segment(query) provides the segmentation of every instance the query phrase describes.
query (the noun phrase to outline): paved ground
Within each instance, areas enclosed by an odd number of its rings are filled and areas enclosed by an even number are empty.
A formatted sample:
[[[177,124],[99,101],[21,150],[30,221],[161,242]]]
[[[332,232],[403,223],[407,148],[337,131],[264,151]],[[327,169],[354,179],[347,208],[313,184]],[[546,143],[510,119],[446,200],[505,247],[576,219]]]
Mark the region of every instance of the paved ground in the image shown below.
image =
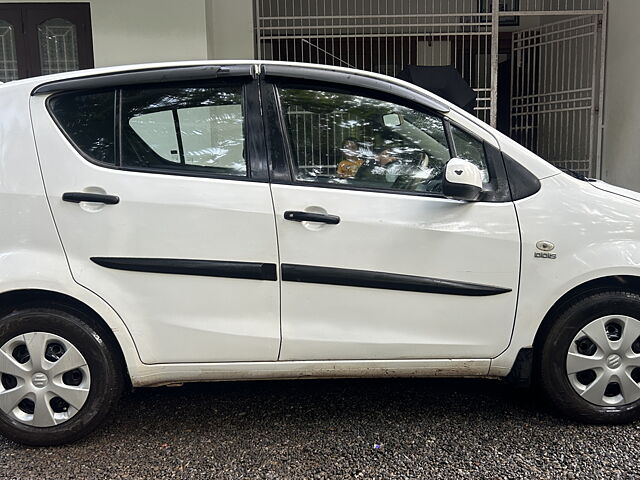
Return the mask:
[[[494,380],[397,380],[391,379],[207,384],[176,388],[142,389],[124,399],[115,418],[89,438],[72,446],[42,449],[21,447],[0,438],[0,478],[41,479],[122,478],[263,478],[267,479],[300,478],[335,479],[352,478],[375,479],[414,478],[640,478],[640,424],[610,427],[579,425],[556,417],[528,391],[519,391]]]

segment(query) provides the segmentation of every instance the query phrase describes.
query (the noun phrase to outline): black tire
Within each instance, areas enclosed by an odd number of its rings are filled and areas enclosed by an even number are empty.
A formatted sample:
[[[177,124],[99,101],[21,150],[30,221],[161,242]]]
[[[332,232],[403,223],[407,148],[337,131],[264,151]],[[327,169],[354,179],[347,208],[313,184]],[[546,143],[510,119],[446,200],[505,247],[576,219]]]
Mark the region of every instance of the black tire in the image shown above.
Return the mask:
[[[63,444],[75,441],[87,435],[100,425],[121,397],[124,384],[124,371],[120,355],[104,328],[84,313],[76,310],[37,307],[21,309],[13,312],[0,319],[0,346],[19,335],[31,332],[45,332],[57,335],[72,343],[84,357],[90,370],[91,382],[88,396],[83,406],[73,417],[56,426],[39,428],[22,423],[0,410],[0,433],[15,442],[35,446],[50,446]]]
[[[594,320],[609,315],[626,315],[640,320],[640,295],[627,291],[599,291],[576,299],[557,314],[536,356],[536,374],[538,383],[552,406],[565,416],[585,423],[606,424],[619,424],[632,422],[640,418],[640,400],[626,405],[614,406],[600,406],[583,399],[573,388],[567,375],[566,363],[568,350],[574,338],[580,330]]]

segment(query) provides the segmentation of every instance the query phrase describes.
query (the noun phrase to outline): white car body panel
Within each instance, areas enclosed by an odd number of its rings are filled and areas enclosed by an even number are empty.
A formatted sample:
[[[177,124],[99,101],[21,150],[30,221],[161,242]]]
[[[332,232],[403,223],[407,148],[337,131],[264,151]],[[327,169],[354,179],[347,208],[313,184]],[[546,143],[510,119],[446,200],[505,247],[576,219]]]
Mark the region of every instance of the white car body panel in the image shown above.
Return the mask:
[[[137,319],[129,325],[143,363],[242,361],[277,361],[280,338],[278,283],[271,281],[133,272],[104,268],[91,261],[90,257],[125,257],[221,260],[277,263],[276,237],[269,184],[256,182],[122,171],[94,165],[73,150],[47,111],[43,96],[33,96],[31,104],[35,134],[49,201],[75,280],[108,301],[124,319]],[[122,199],[118,205],[64,202],[61,197],[64,192],[112,193]],[[239,236],[247,236],[252,241],[238,242]]]
[[[199,209],[200,216],[214,213],[201,204],[226,199],[228,209],[245,212],[262,233],[254,245],[238,245],[232,233],[221,238],[229,259],[242,254],[244,260],[279,262],[268,183],[251,185],[240,199],[230,186],[245,182],[127,173],[128,182],[122,182],[113,172],[89,163],[72,148],[46,112],[43,97],[30,98],[31,89],[46,82],[92,75],[175,66],[268,63],[251,61],[181,62],[95,69],[11,82],[0,86],[0,220],[4,226],[0,241],[0,293],[33,288],[66,294],[91,307],[111,328],[122,349],[133,385],[140,386],[188,381],[339,376],[400,376],[477,375],[504,376],[509,372],[520,349],[530,347],[545,315],[561,296],[587,281],[610,276],[640,276],[640,207],[638,194],[597,182],[589,183],[573,179],[500,133],[440,98],[451,108],[446,117],[500,149],[541,180],[542,189],[532,196],[504,205],[462,204],[434,199],[443,216],[446,209],[470,216],[463,220],[449,218],[440,231],[448,234],[492,221],[497,211],[500,225],[509,224],[498,245],[483,244],[479,253],[485,257],[477,270],[465,273],[467,282],[513,285],[515,270],[509,270],[514,247],[514,233],[507,207],[516,208],[522,242],[521,284],[509,298],[490,297],[491,309],[506,308],[505,317],[488,318],[474,302],[461,301],[455,319],[456,333],[435,338],[415,336],[417,323],[408,320],[409,335],[397,333],[389,343],[376,331],[368,340],[375,350],[368,360],[339,358],[327,360],[327,352],[345,351],[336,337],[336,327],[348,318],[341,313],[317,326],[321,343],[329,346],[321,360],[295,361],[309,344],[284,345],[282,361],[276,361],[280,341],[279,304],[268,299],[277,298],[280,282],[264,282],[249,295],[238,298],[235,279],[215,279],[217,292],[213,299],[208,281],[185,278],[180,290],[189,291],[187,298],[177,298],[170,282],[145,275],[145,285],[128,280],[127,272],[97,272],[87,259],[95,246],[108,255],[176,256],[175,244],[196,239],[189,252],[181,251],[179,257],[210,258],[206,239],[219,233],[211,226],[178,234],[166,243],[157,242],[165,217],[159,208],[127,212],[128,222],[146,223],[147,228],[118,232],[116,218],[98,226],[95,213],[109,218],[108,205],[100,212],[88,212],[76,204],[61,204],[61,193],[99,186],[142,208],[181,192],[174,219],[180,223],[186,204]],[[337,287],[307,293],[302,284],[283,290],[283,312],[313,318],[316,298],[346,304],[354,297]],[[425,306],[420,294],[402,293],[407,308],[400,312],[383,309],[392,295],[361,288],[359,303],[366,294],[380,314],[373,319],[379,329],[392,313],[403,320]],[[281,225],[283,244],[289,245],[281,261],[328,262],[318,250],[295,249],[294,238],[310,233],[300,224]],[[366,259],[384,271],[418,273],[415,257],[420,241],[411,237],[409,247],[390,264],[388,258]],[[276,185],[272,187],[278,215],[285,198],[301,209],[311,205],[307,192],[313,188]],[[189,357],[162,357],[155,350],[177,340],[195,345]],[[305,66],[377,78],[438,98],[411,84],[380,75],[340,67]],[[431,269],[438,274],[464,271],[464,265],[444,256],[429,260]],[[556,260],[534,258],[535,246],[540,239],[555,243]],[[357,269],[363,263],[341,252],[331,252],[335,263]],[[211,302],[224,304],[226,309],[204,323],[202,313]],[[156,294],[158,301],[141,304],[134,298],[134,290]],[[416,208],[398,222],[415,228],[420,224]],[[371,231],[356,228],[347,235],[350,241]],[[468,255],[472,234],[458,242]],[[508,320],[517,291],[519,296],[516,317]],[[340,209],[336,199],[325,198],[324,205]],[[212,345],[223,338],[225,347],[215,353]],[[350,215],[367,208],[356,201]],[[145,237],[144,253],[133,241]],[[177,311],[188,311],[187,320],[176,318]],[[165,328],[156,336],[157,318]],[[328,225],[313,243],[331,231]],[[80,227],[85,239],[73,238]],[[203,197],[201,185],[213,188]],[[406,197],[418,205],[420,197]],[[376,238],[376,246],[381,246],[385,238]],[[239,302],[248,310],[234,310]],[[81,228],[78,218],[89,222]],[[358,199],[362,192],[347,195]],[[435,307],[443,313],[446,304]],[[82,285],[91,283],[93,292]],[[354,355],[363,357],[364,348]],[[120,240],[107,243],[104,238]]]
[[[112,330],[122,349],[128,365],[134,368],[140,363],[135,345],[126,325],[114,310],[98,296],[74,282],[44,194],[43,186],[28,108],[30,85],[21,84],[6,84],[2,86],[4,94],[0,94],[0,110],[4,112],[0,117],[0,221],[3,226],[0,238],[0,292],[7,293],[23,290],[37,290],[61,293],[77,299],[95,311]]]
[[[508,288],[510,292],[497,295],[478,297],[289,282],[282,282],[282,360],[321,359],[487,358],[499,354],[508,344],[515,311],[518,284],[519,236],[515,211],[511,203],[474,204],[441,198],[377,193],[303,186],[272,185],[282,263],[323,266],[420,276]],[[339,226],[291,222],[284,219],[284,210],[309,210],[313,207],[341,217]]]
[[[501,356],[492,361],[491,374],[501,375],[509,371],[517,353],[522,348],[532,346],[537,331],[541,321],[557,300],[574,288],[591,280],[612,276],[638,276],[640,268],[640,205],[637,201],[596,188],[591,182],[581,181],[564,174],[560,174],[542,180],[542,188],[536,195],[515,202],[522,232],[522,277],[515,328],[510,348]],[[555,260],[535,258],[536,243],[542,240],[554,243]]]
[[[601,190],[619,195],[633,200],[640,201],[640,193],[636,192],[623,188],[609,184],[600,180],[590,179],[591,185]]]

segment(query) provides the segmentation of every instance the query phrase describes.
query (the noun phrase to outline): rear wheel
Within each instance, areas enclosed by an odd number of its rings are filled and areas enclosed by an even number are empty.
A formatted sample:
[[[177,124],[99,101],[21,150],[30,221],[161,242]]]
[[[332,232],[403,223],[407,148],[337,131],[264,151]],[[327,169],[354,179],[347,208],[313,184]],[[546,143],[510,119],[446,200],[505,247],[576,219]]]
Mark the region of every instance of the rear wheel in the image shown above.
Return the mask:
[[[62,310],[43,308],[33,308],[13,312],[0,320],[0,432],[14,441],[31,445],[56,445],[76,440],[90,433],[106,417],[121,395],[123,384],[123,373],[119,358],[110,346],[106,333],[80,312],[70,313]]]
[[[622,291],[607,291],[584,297],[558,315],[547,335],[538,357],[538,369],[540,383],[553,405],[566,415],[579,420],[596,423],[623,423],[637,419],[640,415],[640,324],[640,296],[634,293]]]

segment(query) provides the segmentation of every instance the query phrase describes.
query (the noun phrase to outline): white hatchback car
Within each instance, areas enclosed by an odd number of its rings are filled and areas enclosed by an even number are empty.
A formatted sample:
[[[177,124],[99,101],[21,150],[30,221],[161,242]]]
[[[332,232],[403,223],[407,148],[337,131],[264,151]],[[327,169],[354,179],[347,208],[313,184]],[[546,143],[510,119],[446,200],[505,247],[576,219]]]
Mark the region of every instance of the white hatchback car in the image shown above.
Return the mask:
[[[93,430],[107,415],[125,388],[218,380],[385,376],[462,376],[507,377],[524,383],[532,376],[560,411],[579,420],[607,423],[631,421],[640,412],[640,195],[561,171],[467,113],[410,83],[367,72],[318,65],[240,62],[159,64],[83,71],[12,82],[0,87],[0,310],[0,431],[11,439],[36,446],[73,441]]]

